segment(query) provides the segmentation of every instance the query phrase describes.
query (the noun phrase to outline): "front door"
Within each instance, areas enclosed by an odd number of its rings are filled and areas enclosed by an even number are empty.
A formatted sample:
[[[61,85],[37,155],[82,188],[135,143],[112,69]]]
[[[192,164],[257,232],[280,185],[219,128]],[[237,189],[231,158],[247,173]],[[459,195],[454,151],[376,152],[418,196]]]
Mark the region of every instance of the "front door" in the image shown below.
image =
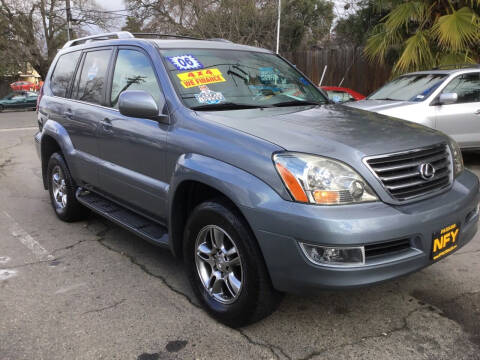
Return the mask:
[[[476,148],[480,147],[480,72],[477,72],[460,75],[451,80],[442,91],[442,93],[456,93],[458,97],[457,102],[453,104],[441,105],[436,105],[436,128],[452,137],[463,148]]]
[[[157,100],[162,96],[159,84],[149,56],[138,48],[119,48],[113,71],[110,99],[111,110],[106,111],[99,133],[99,144],[102,161],[99,171],[101,190],[109,196],[118,200],[126,205],[161,221],[166,218],[166,197],[168,185],[164,170],[166,138],[168,125],[152,120],[122,116],[118,110],[118,101],[120,93],[126,90],[142,90],[151,94],[153,98]]]

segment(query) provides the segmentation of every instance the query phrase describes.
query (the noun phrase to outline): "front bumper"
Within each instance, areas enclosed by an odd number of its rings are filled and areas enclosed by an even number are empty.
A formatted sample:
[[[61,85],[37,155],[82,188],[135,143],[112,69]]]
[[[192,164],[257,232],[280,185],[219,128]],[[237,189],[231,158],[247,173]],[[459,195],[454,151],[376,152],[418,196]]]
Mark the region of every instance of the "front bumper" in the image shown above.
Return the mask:
[[[388,280],[416,271],[433,263],[430,257],[432,245],[432,234],[453,223],[459,224],[460,230],[457,250],[469,242],[477,232],[479,214],[471,216],[479,201],[479,180],[472,172],[465,170],[456,180],[449,191],[432,198],[406,205],[394,206],[380,202],[340,206],[319,206],[296,203],[278,199],[266,202],[261,207],[241,209],[253,229],[263,253],[268,270],[275,288],[281,291],[294,292],[304,292],[313,288],[325,289],[348,288],[368,285]],[[411,239],[411,248],[403,252],[369,260],[362,267],[344,268],[332,268],[311,263],[302,252],[298,242],[323,245],[364,245],[380,243],[403,238]]]

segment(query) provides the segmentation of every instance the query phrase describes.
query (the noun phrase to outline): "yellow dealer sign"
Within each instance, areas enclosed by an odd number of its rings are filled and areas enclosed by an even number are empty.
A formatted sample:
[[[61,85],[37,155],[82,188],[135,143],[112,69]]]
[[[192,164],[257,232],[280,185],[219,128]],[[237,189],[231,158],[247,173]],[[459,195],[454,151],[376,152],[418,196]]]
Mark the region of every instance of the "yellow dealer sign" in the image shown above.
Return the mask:
[[[188,88],[215,83],[223,82],[227,81],[223,78],[222,74],[218,68],[213,68],[209,69],[205,69],[188,72],[181,73],[177,74],[178,78],[179,78],[181,83],[184,88]]]

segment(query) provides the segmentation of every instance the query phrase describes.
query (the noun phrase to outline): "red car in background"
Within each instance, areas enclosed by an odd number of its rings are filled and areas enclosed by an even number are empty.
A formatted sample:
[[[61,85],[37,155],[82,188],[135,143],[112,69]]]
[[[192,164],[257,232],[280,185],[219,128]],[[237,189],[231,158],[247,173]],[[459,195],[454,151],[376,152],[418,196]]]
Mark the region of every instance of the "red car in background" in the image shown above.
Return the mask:
[[[336,103],[341,103],[351,101],[356,101],[360,100],[365,99],[365,96],[349,88],[332,86],[321,86],[321,89],[327,92],[329,99]]]
[[[17,81],[11,84],[10,85],[11,89],[15,91],[37,91],[40,89],[41,85],[26,81]]]

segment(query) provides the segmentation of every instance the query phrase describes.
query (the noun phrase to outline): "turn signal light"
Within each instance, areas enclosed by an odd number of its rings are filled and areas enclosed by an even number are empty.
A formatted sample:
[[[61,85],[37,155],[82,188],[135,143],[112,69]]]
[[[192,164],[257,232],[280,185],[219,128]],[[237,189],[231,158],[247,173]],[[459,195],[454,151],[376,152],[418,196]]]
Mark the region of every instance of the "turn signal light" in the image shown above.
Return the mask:
[[[296,201],[303,202],[308,202],[307,196],[302,187],[292,173],[279,163],[276,163],[275,165],[281,177],[289,191]]]
[[[317,204],[334,204],[338,203],[339,197],[339,193],[336,191],[316,190],[313,193],[313,195],[314,199]]]

